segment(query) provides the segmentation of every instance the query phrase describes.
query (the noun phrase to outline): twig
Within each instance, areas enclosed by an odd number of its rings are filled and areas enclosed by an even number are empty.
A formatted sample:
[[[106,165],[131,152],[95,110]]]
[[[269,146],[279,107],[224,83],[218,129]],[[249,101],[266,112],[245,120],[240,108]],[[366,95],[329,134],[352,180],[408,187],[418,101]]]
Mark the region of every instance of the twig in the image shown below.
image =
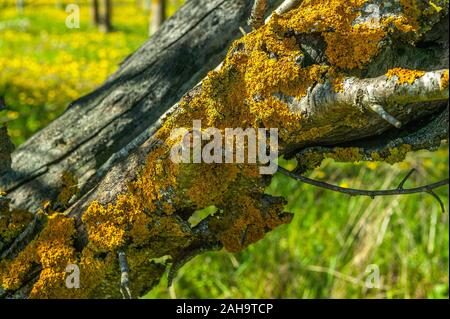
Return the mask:
[[[120,290],[123,297],[123,299],[132,299],[132,296],[131,291],[129,287],[129,269],[127,260],[125,252],[121,251],[118,253],[121,275]]]
[[[439,202],[442,212],[445,212],[445,206],[443,202],[439,196],[432,190],[428,190],[427,193],[431,195]]]
[[[398,189],[402,190],[404,189],[404,185],[407,181],[412,175],[412,174],[416,172],[416,169],[415,168],[411,170],[404,178],[401,182],[398,187]]]
[[[377,104],[372,104],[374,105],[370,105],[369,108],[376,113],[382,118],[392,125],[396,127],[397,128],[401,128],[402,124],[401,122],[387,112],[385,110],[381,105]]]
[[[449,184],[449,179],[447,179],[431,184],[419,187],[407,189],[403,187],[405,183],[413,173],[413,170],[405,177],[396,189],[386,190],[365,190],[346,188],[315,180],[294,173],[281,167],[277,167],[279,172],[287,176],[300,181],[306,184],[312,185],[316,187],[353,196],[364,196],[371,197],[373,200],[375,197],[384,196],[407,195],[413,194],[428,193],[435,197],[439,202],[443,211],[445,211],[445,207],[442,201],[433,190]]]
[[[247,34],[247,33],[243,27],[239,27],[239,29],[243,36],[246,36]]]
[[[267,6],[267,0],[255,0],[252,9],[250,17],[248,22],[250,26],[254,29],[257,29],[263,25],[264,25],[264,17],[266,12]]]

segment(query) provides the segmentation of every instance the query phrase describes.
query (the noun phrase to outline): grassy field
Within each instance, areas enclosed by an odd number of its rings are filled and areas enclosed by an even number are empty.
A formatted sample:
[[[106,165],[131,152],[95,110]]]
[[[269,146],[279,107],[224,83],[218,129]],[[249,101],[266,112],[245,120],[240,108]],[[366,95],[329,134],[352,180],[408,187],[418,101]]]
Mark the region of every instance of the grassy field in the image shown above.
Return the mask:
[[[145,298],[362,298],[449,298],[449,227],[448,214],[441,212],[438,203],[429,195],[370,199],[366,198],[351,198],[313,188],[277,175],[267,193],[285,196],[290,200],[286,210],[296,214],[293,222],[276,230],[244,252],[234,255],[223,252],[207,254],[196,258],[181,270],[172,288],[166,289],[166,278]],[[86,7],[82,6],[81,29],[68,30],[64,23],[67,14],[54,6],[41,6],[18,13],[14,7],[3,8],[0,1],[0,95],[4,95],[10,110],[0,115],[0,122],[7,120],[16,146],[61,113],[69,102],[97,86],[116,70],[119,62],[147,39],[148,14],[136,6],[135,1],[128,0],[128,4],[114,9],[113,25],[116,31],[110,34],[103,34],[88,25],[88,13]],[[431,182],[448,176],[448,147],[444,146],[436,153],[423,152],[411,155],[405,162],[393,166],[373,163],[359,163],[355,165],[344,165],[329,161],[311,173],[312,177],[345,186],[376,189],[396,186],[411,167],[419,170],[408,183],[412,186]],[[438,191],[444,201],[448,203],[448,189],[444,188]],[[379,286],[373,288],[373,275],[379,274]],[[293,166],[291,161],[283,165]]]

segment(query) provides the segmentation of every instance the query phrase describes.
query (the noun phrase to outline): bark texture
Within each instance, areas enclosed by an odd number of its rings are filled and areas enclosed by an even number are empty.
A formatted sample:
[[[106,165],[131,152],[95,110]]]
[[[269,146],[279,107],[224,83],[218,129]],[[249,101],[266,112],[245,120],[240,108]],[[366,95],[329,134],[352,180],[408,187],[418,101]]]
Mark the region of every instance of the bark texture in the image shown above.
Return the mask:
[[[9,194],[0,198],[0,210],[3,215],[1,286],[0,296],[19,297],[120,297],[121,260],[128,259],[130,290],[135,297],[151,288],[170,264],[169,281],[176,275],[176,271],[197,254],[224,247],[231,252],[238,252],[264,237],[265,233],[291,220],[292,216],[283,212],[284,200],[263,194],[271,178],[260,174],[257,164],[175,164],[168,156],[176,143],[170,134],[179,127],[190,129],[195,119],[215,128],[279,128],[280,155],[297,156],[300,172],[312,169],[327,157],[348,162],[367,160],[398,162],[410,151],[436,148],[448,135],[448,2],[439,0],[431,6],[428,1],[327,0],[303,1],[301,6],[281,15],[273,15],[267,24],[233,43],[222,66],[208,75],[200,85],[196,86],[206,69],[212,69],[221,60],[224,46],[236,36],[239,25],[244,25],[252,5],[251,1],[228,1],[209,1],[201,6],[192,0],[144,46],[124,62],[120,70],[95,92],[75,102],[65,114],[13,153],[12,171],[3,175],[0,184]],[[78,264],[84,277],[82,290],[74,291],[64,287],[65,267],[69,263]],[[188,219],[197,209],[216,206],[217,213],[192,226]],[[186,90],[195,86],[176,103]]]

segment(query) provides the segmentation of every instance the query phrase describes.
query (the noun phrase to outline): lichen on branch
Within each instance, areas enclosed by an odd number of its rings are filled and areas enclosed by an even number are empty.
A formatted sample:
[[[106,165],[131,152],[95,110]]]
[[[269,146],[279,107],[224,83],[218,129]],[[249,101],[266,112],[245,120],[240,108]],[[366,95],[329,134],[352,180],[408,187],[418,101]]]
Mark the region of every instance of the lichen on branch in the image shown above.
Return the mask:
[[[127,184],[127,191],[116,195],[114,202],[95,200],[82,212],[65,215],[51,213],[42,232],[14,259],[1,261],[1,286],[7,291],[13,291],[23,286],[32,267],[37,268],[40,276],[33,282],[30,297],[120,297],[120,272],[117,255],[119,250],[127,255],[133,293],[139,294],[159,280],[166,266],[153,260],[165,256],[173,258],[188,250],[201,248],[198,243],[206,240],[219,243],[230,252],[239,252],[264,237],[265,233],[291,221],[292,215],[282,211],[286,201],[263,194],[271,178],[260,175],[258,164],[204,164],[174,163],[169,156],[175,142],[170,139],[172,130],[183,128],[192,133],[193,121],[200,120],[205,127],[215,127],[223,132],[227,128],[279,128],[279,152],[283,154],[299,145],[314,144],[327,139],[351,137],[348,132],[358,135],[369,126],[374,134],[377,115],[355,107],[355,98],[349,92],[350,83],[364,82],[364,72],[376,56],[388,46],[390,41],[401,41],[411,45],[432,27],[447,12],[422,1],[386,1],[392,4],[390,10],[379,5],[379,1],[359,0],[305,0],[299,7],[281,15],[274,14],[268,23],[238,40],[232,45],[221,68],[208,74],[200,86],[187,94],[151,139],[153,146],[137,176]],[[425,83],[430,73],[394,69],[381,77],[384,82],[407,90],[409,85]],[[315,119],[310,98],[321,88],[332,98],[351,97],[338,112],[318,112]],[[68,291],[61,281],[67,263],[79,264],[83,275],[81,292]],[[187,219],[196,211],[214,205],[218,212],[200,229],[192,227]],[[329,155],[344,161],[360,159],[360,149],[333,149]],[[448,71],[440,71],[438,83],[439,98],[448,98]],[[315,110],[325,110],[330,105],[339,105],[327,98]],[[69,205],[73,193],[65,192],[60,197],[65,206]],[[396,105],[406,105],[409,101],[400,101]],[[71,184],[67,175],[65,185]],[[375,121],[373,126],[367,125],[369,121]],[[379,11],[372,11],[377,4]]]

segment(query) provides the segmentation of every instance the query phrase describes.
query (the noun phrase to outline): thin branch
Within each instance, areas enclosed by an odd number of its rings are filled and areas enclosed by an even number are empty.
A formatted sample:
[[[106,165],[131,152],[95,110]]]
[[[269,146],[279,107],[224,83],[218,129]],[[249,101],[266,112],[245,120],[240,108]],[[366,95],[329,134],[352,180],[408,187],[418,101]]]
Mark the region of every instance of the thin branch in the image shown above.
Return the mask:
[[[242,236],[240,244],[242,245],[240,246],[244,246],[244,245],[247,239],[248,232],[250,225],[247,225],[247,226],[244,231]]]
[[[404,185],[412,175],[412,174],[416,172],[416,169],[415,168],[411,170],[404,178],[399,185],[397,189],[402,190],[404,189]]]
[[[376,104],[372,104],[374,105],[369,105],[369,108],[376,113],[382,118],[386,121],[392,125],[397,128],[401,128],[402,127],[402,123],[394,117],[387,112],[385,110],[382,105]]]
[[[278,167],[278,171],[284,175],[300,181],[306,184],[312,185],[316,187],[353,196],[364,196],[371,197],[373,200],[375,197],[384,196],[407,195],[413,194],[428,193],[434,196],[439,202],[443,211],[446,211],[442,201],[433,190],[449,184],[449,179],[447,179],[431,184],[419,187],[407,189],[403,188],[403,186],[408,179],[412,174],[412,171],[407,175],[396,189],[386,190],[365,190],[346,188],[315,180],[294,173],[281,167]]]
[[[129,269],[127,259],[125,252],[121,251],[118,254],[119,259],[119,263],[121,274],[120,290],[123,297],[123,299],[132,299],[132,295],[131,291],[129,287]]]
[[[243,36],[246,36],[247,34],[247,33],[243,27],[239,27],[239,29]]]
[[[432,190],[428,190],[427,193],[431,195],[439,202],[441,209],[442,212],[445,212],[445,206],[441,198]]]

